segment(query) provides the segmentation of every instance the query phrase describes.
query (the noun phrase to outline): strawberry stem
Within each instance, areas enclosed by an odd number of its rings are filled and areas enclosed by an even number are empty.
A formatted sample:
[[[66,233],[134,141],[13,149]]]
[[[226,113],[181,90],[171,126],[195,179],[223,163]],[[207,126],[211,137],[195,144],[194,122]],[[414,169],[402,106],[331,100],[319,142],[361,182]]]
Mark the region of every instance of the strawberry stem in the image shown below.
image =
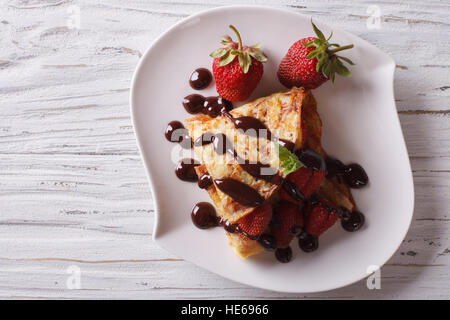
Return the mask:
[[[235,33],[237,37],[238,41],[238,51],[241,51],[242,49],[242,41],[239,33],[236,28],[232,25],[229,25],[229,29],[230,27]]]
[[[328,50],[328,52],[333,54],[337,52],[353,48],[355,46],[352,44],[344,46],[341,47],[338,47],[334,49],[330,50]]]

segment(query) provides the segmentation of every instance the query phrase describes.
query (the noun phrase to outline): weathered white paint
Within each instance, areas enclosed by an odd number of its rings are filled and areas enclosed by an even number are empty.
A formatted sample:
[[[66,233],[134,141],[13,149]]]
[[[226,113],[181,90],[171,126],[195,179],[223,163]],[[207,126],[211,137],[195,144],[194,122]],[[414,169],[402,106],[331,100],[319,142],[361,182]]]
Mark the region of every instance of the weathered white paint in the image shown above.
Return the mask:
[[[449,255],[450,197],[450,138],[449,20],[450,5],[448,1],[378,1],[381,12],[381,29],[366,29],[367,7],[378,2],[341,0],[321,1],[268,0],[260,1],[126,1],[2,0],[0,4],[0,117],[0,298],[22,297],[77,298],[409,298],[450,298]],[[180,19],[198,11],[220,5],[244,3],[272,5],[304,13],[361,36],[391,55],[397,62],[395,89],[398,109],[413,168],[416,196],[416,208],[411,228],[402,246],[382,270],[382,290],[368,290],[364,281],[336,291],[307,295],[282,294],[247,287],[224,279],[177,258],[152,243],[153,206],[142,163],[139,157],[130,120],[128,100],[131,75],[141,55],[156,37]],[[66,289],[67,268],[74,265],[81,268],[81,290]],[[80,8],[80,29],[67,28],[74,4]]]

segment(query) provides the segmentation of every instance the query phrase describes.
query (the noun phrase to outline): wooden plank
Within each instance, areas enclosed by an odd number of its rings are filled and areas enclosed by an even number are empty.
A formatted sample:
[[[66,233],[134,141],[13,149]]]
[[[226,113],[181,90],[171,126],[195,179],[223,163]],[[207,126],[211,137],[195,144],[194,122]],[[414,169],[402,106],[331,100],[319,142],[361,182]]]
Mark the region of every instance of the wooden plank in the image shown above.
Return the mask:
[[[174,23],[189,15],[218,5],[256,3],[251,1],[222,1],[213,3],[207,0],[187,1],[77,1],[25,1],[13,0],[4,2],[0,19],[0,95],[2,101],[0,131],[0,298],[185,298],[363,298],[450,299],[449,266],[450,181],[449,100],[450,89],[448,53],[450,49],[449,4],[441,1],[376,2],[381,12],[381,29],[367,29],[369,1],[334,0],[325,2],[282,0],[264,0],[257,3],[301,12],[358,35],[390,54],[397,62],[394,88],[401,123],[411,160],[416,194],[416,204],[412,226],[399,250],[382,270],[382,290],[368,290],[364,281],[332,292],[303,295],[282,294],[251,288],[222,278],[179,259],[155,245],[150,239],[154,220],[152,200],[133,134],[128,105],[130,79],[137,63],[151,42]],[[69,290],[66,285],[70,265],[81,269],[81,290]],[[73,4],[80,9],[80,29],[72,29],[67,26]]]

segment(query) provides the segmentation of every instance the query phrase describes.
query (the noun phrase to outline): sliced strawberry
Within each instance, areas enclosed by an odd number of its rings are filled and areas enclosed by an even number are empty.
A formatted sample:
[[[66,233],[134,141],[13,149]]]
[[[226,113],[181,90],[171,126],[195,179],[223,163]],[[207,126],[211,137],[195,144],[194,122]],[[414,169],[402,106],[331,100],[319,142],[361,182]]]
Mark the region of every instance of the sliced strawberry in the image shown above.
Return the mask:
[[[266,202],[265,204],[256,208],[249,214],[239,219],[237,222],[239,229],[249,236],[251,237],[255,237],[263,233],[269,224],[272,216],[272,207],[270,203]]]
[[[305,216],[305,231],[309,234],[315,236],[319,236],[332,226],[334,225],[338,218],[338,214],[328,209],[324,206],[319,203],[310,206],[306,209]],[[320,201],[327,206],[332,207],[332,206],[329,202],[325,200]]]
[[[280,248],[285,248],[289,246],[289,244],[293,238],[292,231],[299,227],[303,227],[303,216],[299,210],[298,206],[290,202],[282,201],[281,200],[275,209],[275,212],[279,215],[281,223],[277,226],[273,227],[273,233],[276,239],[277,247]]]
[[[303,187],[302,191],[305,196],[308,197],[315,192],[322,182],[325,176],[325,172],[323,171],[318,171],[314,170],[311,175],[310,179],[309,179],[307,184]]]
[[[305,167],[302,167],[288,175],[286,179],[295,184],[300,192],[304,195],[305,198],[310,196],[320,185],[324,177],[324,171],[311,170]],[[283,188],[281,188],[280,193],[281,200],[282,199],[296,204],[300,204],[304,201],[295,199]]]

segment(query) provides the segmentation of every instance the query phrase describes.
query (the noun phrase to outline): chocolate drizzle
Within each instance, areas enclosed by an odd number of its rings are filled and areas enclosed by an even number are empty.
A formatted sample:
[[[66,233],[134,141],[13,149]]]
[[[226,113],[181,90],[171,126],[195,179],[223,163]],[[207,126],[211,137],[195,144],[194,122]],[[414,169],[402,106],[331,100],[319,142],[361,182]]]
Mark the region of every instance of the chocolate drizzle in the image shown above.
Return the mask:
[[[183,99],[182,104],[186,111],[191,114],[195,114],[202,113],[209,116],[214,118],[223,113],[232,110],[233,106],[232,102],[225,99],[219,96],[205,97],[199,94],[192,94],[187,96]]]
[[[198,183],[199,188],[203,189],[207,189],[209,186],[213,184],[213,182],[211,176],[207,173],[205,174],[204,174],[199,178]]]
[[[205,102],[205,98],[201,95],[197,94],[192,94],[187,96],[183,99],[182,103],[186,111],[191,114],[195,114],[199,113],[203,111],[203,106]]]
[[[275,256],[279,262],[286,263],[290,262],[292,258],[292,250],[289,246],[285,248],[277,248],[275,252]]]
[[[193,206],[191,213],[191,218],[195,226],[201,229],[207,229],[219,226],[221,226],[229,233],[235,233],[239,232],[248,238],[252,240],[257,240],[266,243],[266,246],[275,246],[273,250],[277,249],[276,248],[275,239],[273,236],[265,234],[253,236],[248,234],[239,228],[239,225],[236,223],[232,223],[217,216],[214,206],[207,202],[200,202]]]
[[[198,179],[195,169],[196,166],[200,165],[198,162],[193,159],[190,159],[186,158],[179,161],[175,168],[175,173],[177,177],[181,180],[191,182],[196,182]]]
[[[349,165],[345,165],[340,161],[336,159],[330,157],[326,159],[326,166],[327,178],[331,178],[336,176],[340,182],[345,182],[349,187],[354,188],[361,188],[367,185],[369,181],[368,175],[365,171],[359,164],[353,163]]]
[[[220,155],[227,153],[233,156],[244,171],[257,178],[262,179],[277,185],[281,184],[282,178],[277,175],[277,170],[273,168],[268,164],[264,164],[260,162],[256,161],[252,161],[246,160],[240,157],[235,150],[234,147],[225,134],[221,133],[217,134],[213,134],[209,132],[206,132],[196,139],[194,143],[195,147],[204,146],[213,143],[214,149],[217,154]]]
[[[236,201],[244,206],[255,207],[262,205],[265,201],[263,197],[254,189],[248,185],[235,179],[229,178],[225,178],[223,179],[215,179],[214,181],[218,189],[231,197]]]
[[[284,180],[282,186],[285,191],[295,200],[298,201],[302,201],[306,199],[305,195],[301,192],[295,183],[289,180],[285,179]]]

